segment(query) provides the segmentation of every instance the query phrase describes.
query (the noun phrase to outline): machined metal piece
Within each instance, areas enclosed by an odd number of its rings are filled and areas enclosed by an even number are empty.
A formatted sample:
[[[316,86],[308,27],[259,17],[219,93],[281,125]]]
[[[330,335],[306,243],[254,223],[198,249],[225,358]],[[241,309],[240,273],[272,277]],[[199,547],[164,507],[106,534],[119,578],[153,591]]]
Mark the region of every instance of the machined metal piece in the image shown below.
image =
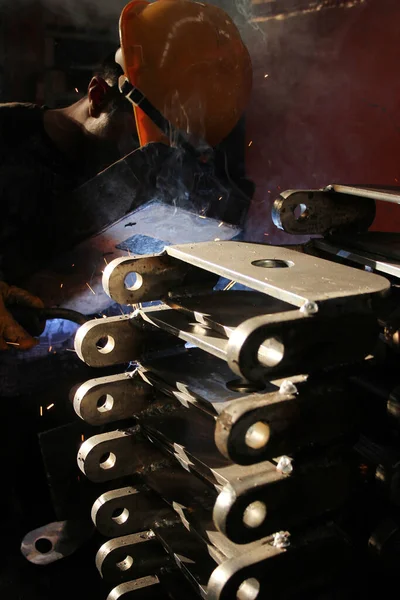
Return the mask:
[[[365,199],[369,199],[388,202],[396,204],[400,204],[400,190],[399,186],[393,186],[355,185],[332,184],[326,187],[327,190],[332,190],[337,193],[344,194],[348,194],[349,196],[358,197]]]
[[[229,338],[209,328],[191,323],[187,316],[178,311],[165,307],[154,307],[140,311],[145,320],[180,339],[193,344],[220,359],[227,361],[231,370],[245,380],[258,382],[311,372],[327,366],[363,359],[375,345],[379,330],[377,320],[373,315],[367,312],[349,313],[334,316],[324,315],[310,315],[297,311],[292,311],[256,317],[247,320],[231,331]],[[359,326],[359,334],[355,337],[352,332],[355,326]]]
[[[298,374],[314,372],[324,367],[362,359],[370,353],[376,343],[378,332],[377,319],[368,313],[345,313],[332,318],[328,316],[314,315],[294,311],[285,313],[255,317],[244,322],[234,330],[229,339],[226,350],[227,362],[233,372],[250,381],[259,381]],[[353,328],[359,326],[358,336],[353,336]]]
[[[109,263],[103,272],[103,286],[106,293],[117,303],[131,305],[162,298],[171,289],[190,287],[194,285],[200,287],[205,285],[207,289],[212,289],[217,280],[211,274],[170,258],[165,252],[158,255],[152,255],[132,257],[124,257],[116,259]]]
[[[279,391],[266,394],[254,394],[229,402],[216,419],[215,436],[215,443],[221,453],[234,462],[240,464],[248,464],[270,459],[283,454],[290,454],[310,445],[325,444],[353,431],[358,419],[357,406],[350,394],[341,386],[330,386],[323,383],[319,386],[307,385],[300,386],[298,393],[283,394]]]
[[[120,537],[109,541],[102,545],[96,556],[96,566],[102,578],[106,581],[112,583],[125,582],[140,578],[157,574],[156,572],[172,563],[169,556],[151,531],[144,531],[131,535]]]
[[[273,462],[263,462],[246,466],[233,464],[219,456],[213,443],[206,420],[197,415],[195,419],[185,419],[185,409],[181,408],[181,415],[178,410],[169,416],[145,418],[141,422],[143,429],[155,445],[172,456],[182,467],[208,483],[219,493],[214,503],[213,516],[215,527],[235,543],[242,544],[251,542],[286,527],[306,521],[313,517],[340,508],[348,498],[352,490],[354,474],[350,464],[341,457],[330,460],[312,461],[296,464],[292,474],[279,472]]]
[[[143,340],[138,340],[139,334],[132,326],[131,321],[131,314],[103,319],[97,319],[90,321],[78,329],[75,338],[75,349],[80,359],[90,366],[95,367],[104,366],[104,361],[108,365],[118,364],[132,360],[137,356],[138,351],[138,347]]]
[[[131,417],[148,407],[153,395],[152,388],[143,381],[136,370],[132,373],[118,374],[90,380],[81,385],[75,393],[73,403],[76,414],[83,420],[92,425],[100,425],[113,422]]]
[[[256,598],[281,597],[283,592],[287,598],[308,596],[307,589],[335,578],[336,571],[345,564],[349,564],[350,552],[346,544],[334,531],[326,528],[296,535],[289,547],[280,547],[274,544],[275,535],[269,540],[264,540],[242,554],[221,563],[212,573],[207,586],[207,600],[230,600],[234,598],[241,600],[255,600]]]
[[[352,268],[290,250],[286,248],[240,242],[227,241],[225,242],[203,243],[192,245],[171,246],[166,248],[167,255],[247,286],[253,290],[261,292],[298,307],[302,306],[305,301],[311,300],[320,304],[333,299],[338,304],[341,300],[348,303],[353,298],[361,298],[366,295],[382,294],[389,289],[389,281],[379,276],[371,277],[371,274],[360,272],[355,273]]]
[[[160,599],[160,581],[158,577],[154,575],[145,577],[123,583],[114,588],[107,597],[107,600],[133,600],[138,599],[143,600]]]
[[[85,441],[80,448],[77,459],[80,470],[93,482],[109,481],[135,473],[139,471],[150,464],[152,460],[156,461],[162,459],[162,455],[150,444],[139,435],[135,435],[133,431],[115,431],[113,432],[96,435]]]
[[[102,367],[131,362],[147,352],[156,352],[165,348],[170,348],[179,343],[158,329],[152,328],[145,324],[137,311],[129,315],[91,320],[79,328],[75,337],[75,349],[80,359],[92,367]]]
[[[71,520],[63,521],[53,522],[32,531],[25,536],[21,544],[21,551],[27,560],[37,565],[47,565],[52,563],[72,554],[91,537],[94,532],[94,528],[89,521]]]
[[[274,202],[272,210],[272,218],[275,226],[287,233],[301,235],[326,234],[333,230],[340,229],[355,231],[366,231],[374,221],[375,215],[375,203],[372,195],[371,199],[357,195],[351,195],[346,186],[330,186],[320,190],[289,190],[282,192]]]
[[[297,465],[291,474],[285,474],[277,470],[272,463],[261,463],[264,467],[264,474],[248,472],[247,476],[234,478],[223,488],[216,501],[213,512],[214,525],[234,543],[241,544],[249,543],[278,531],[285,527],[289,528],[299,523],[305,522],[317,516],[341,508],[350,496],[354,479],[349,465],[340,460],[322,465]]]
[[[313,240],[313,246],[321,251],[358,264],[362,265],[380,273],[398,278],[400,278],[400,261],[393,259],[386,259],[380,255],[361,249],[354,248],[349,245],[335,241],[317,240]]]
[[[93,523],[101,534],[110,538],[123,536],[137,532],[145,528],[151,528],[154,521],[161,517],[167,510],[165,502],[160,499],[156,494],[147,488],[143,487],[139,488],[130,486],[106,492],[97,499],[92,508],[91,515]]]

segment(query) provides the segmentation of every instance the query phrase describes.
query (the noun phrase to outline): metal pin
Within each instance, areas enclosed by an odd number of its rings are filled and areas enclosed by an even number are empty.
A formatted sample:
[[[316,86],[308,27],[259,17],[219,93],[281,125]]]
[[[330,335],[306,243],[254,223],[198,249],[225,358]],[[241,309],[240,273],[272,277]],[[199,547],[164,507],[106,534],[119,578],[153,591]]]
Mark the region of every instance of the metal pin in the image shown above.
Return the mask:
[[[281,531],[274,534],[273,546],[279,548],[286,548],[290,546],[290,533]]]
[[[292,459],[286,455],[282,455],[279,459],[276,469],[283,474],[287,474],[288,475],[292,473],[293,471]]]
[[[284,380],[281,384],[280,386],[279,393],[283,395],[290,394],[297,394],[298,392],[297,388],[293,382],[289,380]]]
[[[307,315],[313,315],[318,313],[318,306],[316,302],[308,300],[306,300],[300,309],[300,313],[301,312]]]

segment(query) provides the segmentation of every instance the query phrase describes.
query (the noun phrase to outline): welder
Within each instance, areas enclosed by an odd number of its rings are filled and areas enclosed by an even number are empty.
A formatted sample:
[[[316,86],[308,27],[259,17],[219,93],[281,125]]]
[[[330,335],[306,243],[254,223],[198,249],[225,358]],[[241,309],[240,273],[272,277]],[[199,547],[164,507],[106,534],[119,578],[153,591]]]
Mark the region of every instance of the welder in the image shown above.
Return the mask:
[[[62,219],[63,208],[58,198],[138,146],[136,130],[131,106],[121,95],[116,86],[122,71],[112,55],[105,60],[101,68],[91,79],[86,96],[69,107],[53,110],[31,104],[13,103],[0,105],[0,278],[14,284],[36,268],[44,258],[55,252],[57,241],[57,221]],[[7,350],[11,345],[19,349],[30,349],[36,341],[12,318],[6,307],[14,304],[41,307],[41,301],[20,288],[0,282],[0,350]],[[75,212],[79,220],[79,205]],[[69,240],[61,240],[66,246]]]
[[[235,25],[225,12],[217,7],[187,0],[159,0],[151,3],[133,0],[124,8],[120,21],[121,47],[115,60],[108,60],[100,71],[90,80],[87,96],[69,107],[53,110],[26,104],[9,104],[0,106],[0,204],[2,215],[0,226],[0,279],[15,284],[58,250],[57,222],[62,220],[63,207],[58,200],[61,193],[72,189],[116,160],[134,149],[136,130],[141,146],[154,142],[187,146],[200,151],[214,147],[230,133],[242,115],[250,93],[252,73],[248,52]],[[2,282],[0,286],[0,351],[12,346],[21,349],[31,348],[35,343],[34,339],[16,323],[6,308],[14,303],[41,306],[40,300]],[[124,73],[123,82],[118,85],[118,77]],[[75,217],[79,222],[79,205]]]

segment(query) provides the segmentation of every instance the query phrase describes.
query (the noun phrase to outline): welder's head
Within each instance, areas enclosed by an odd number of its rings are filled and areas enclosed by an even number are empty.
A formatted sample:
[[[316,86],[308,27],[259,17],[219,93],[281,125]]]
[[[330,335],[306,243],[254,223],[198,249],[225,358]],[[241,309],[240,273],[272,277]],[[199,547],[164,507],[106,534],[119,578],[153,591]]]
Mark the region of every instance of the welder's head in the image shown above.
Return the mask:
[[[138,147],[138,141],[135,121],[131,105],[120,93],[118,87],[118,79],[123,72],[121,68],[115,61],[115,53],[111,53],[103,62],[101,66],[94,74],[88,86],[87,98],[88,102],[88,117],[85,124],[86,130],[100,141],[117,146],[121,157]]]

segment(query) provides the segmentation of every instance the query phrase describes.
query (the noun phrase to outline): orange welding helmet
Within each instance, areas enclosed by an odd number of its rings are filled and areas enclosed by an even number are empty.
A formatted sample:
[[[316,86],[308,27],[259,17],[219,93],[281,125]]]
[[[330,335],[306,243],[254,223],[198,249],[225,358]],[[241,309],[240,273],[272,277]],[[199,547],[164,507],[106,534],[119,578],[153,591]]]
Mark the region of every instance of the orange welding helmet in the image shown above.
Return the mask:
[[[190,0],[157,0],[151,3],[144,0],[133,0],[123,9],[120,19],[120,63],[130,84],[140,91],[174,128],[204,140],[211,146],[215,146],[225,138],[239,121],[248,101],[252,84],[252,67],[249,54],[234,23],[223,10],[215,6]],[[141,145],[159,141],[170,143],[154,122],[137,104],[134,110]]]

